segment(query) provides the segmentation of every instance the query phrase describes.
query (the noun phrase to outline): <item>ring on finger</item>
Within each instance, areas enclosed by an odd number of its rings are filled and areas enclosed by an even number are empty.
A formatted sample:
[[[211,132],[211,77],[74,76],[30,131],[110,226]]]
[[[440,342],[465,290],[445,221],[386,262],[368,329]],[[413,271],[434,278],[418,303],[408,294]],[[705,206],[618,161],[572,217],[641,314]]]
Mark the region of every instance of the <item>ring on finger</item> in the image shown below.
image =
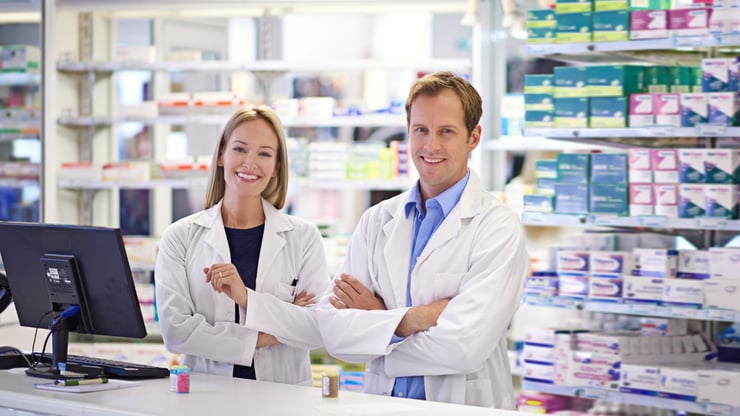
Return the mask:
[[[221,271],[219,271],[218,274],[219,280],[224,278],[223,277],[223,276]]]

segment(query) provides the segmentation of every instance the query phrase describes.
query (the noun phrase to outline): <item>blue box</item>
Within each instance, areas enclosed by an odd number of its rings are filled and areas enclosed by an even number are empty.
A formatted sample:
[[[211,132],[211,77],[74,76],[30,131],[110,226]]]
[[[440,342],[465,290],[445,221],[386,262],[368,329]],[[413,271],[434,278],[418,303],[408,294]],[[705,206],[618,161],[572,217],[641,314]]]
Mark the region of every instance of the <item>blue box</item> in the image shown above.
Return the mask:
[[[628,168],[627,155],[622,153],[597,153],[591,155],[591,164],[590,181],[595,182],[609,184],[623,184],[628,182]]]
[[[588,214],[589,188],[587,184],[560,183],[555,183],[555,212],[562,214]]]
[[[599,214],[614,214],[626,217],[629,213],[628,192],[628,188],[626,184],[602,184],[592,183],[590,185],[589,212]]]
[[[568,183],[585,184],[589,182],[590,174],[590,159],[591,155],[586,153],[559,153],[557,156],[557,174],[558,182],[563,183]]]

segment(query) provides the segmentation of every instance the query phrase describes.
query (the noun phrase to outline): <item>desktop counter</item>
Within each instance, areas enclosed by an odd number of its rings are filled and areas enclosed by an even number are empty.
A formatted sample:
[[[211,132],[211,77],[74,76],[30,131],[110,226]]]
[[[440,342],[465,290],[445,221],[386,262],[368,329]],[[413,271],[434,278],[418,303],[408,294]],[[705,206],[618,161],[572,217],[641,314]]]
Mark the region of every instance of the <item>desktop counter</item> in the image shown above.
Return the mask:
[[[341,391],[338,398],[323,398],[319,388],[263,382],[200,374],[191,374],[190,393],[180,394],[169,391],[169,379],[145,380],[138,386],[114,390],[83,393],[51,392],[34,388],[34,383],[44,383],[50,381],[26,376],[20,369],[0,370],[0,415],[14,415],[16,409],[28,412],[23,414],[94,416],[170,415],[185,416],[254,414],[287,416],[294,415],[367,415],[440,416],[444,415],[469,416],[507,416],[522,415],[517,412],[405,399],[351,392]]]

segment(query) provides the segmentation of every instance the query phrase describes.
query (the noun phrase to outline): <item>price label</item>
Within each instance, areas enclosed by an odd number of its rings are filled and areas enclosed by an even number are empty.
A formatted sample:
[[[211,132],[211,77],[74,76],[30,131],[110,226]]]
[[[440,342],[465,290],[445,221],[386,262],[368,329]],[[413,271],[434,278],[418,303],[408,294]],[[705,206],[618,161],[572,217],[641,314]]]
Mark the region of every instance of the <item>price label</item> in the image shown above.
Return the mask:
[[[634,314],[638,314],[653,315],[657,313],[658,309],[656,305],[638,304],[634,304],[632,307],[632,311]]]
[[[710,320],[727,321],[735,321],[736,312],[734,310],[720,309],[706,309],[705,312],[705,318]]]
[[[668,307],[668,313],[671,317],[678,318],[697,318],[697,311],[698,310],[684,307]]]
[[[698,135],[703,136],[723,136],[727,134],[727,126],[719,125],[703,124],[697,125]]]
[[[614,215],[591,215],[588,221],[596,225],[624,225],[625,220],[621,217]]]
[[[546,214],[537,212],[523,212],[523,222],[531,224],[543,224],[548,223],[548,217]]]
[[[540,297],[538,296],[527,296],[525,299],[525,303],[529,305],[538,306],[549,306],[551,303],[549,299]]]
[[[607,391],[603,389],[585,387],[577,390],[576,392],[576,396],[585,398],[594,399],[607,399]]]
[[[669,127],[651,127],[653,128],[648,128],[649,132],[648,135],[659,136],[670,136],[674,134],[674,129]]]
[[[674,38],[675,46],[687,46],[691,47],[702,46],[704,42],[704,37],[680,36]]]
[[[733,410],[731,406],[727,405],[718,404],[712,403],[708,403],[704,405],[705,409],[704,413],[715,416],[733,416]]]
[[[668,219],[666,216],[639,216],[639,224],[643,226],[650,227],[664,227],[667,225]]]
[[[705,229],[723,229],[727,228],[727,220],[723,218],[697,218],[697,222],[696,224],[698,228]]]
[[[548,50],[552,49],[553,45],[549,44],[545,44],[539,45],[529,44],[531,45],[527,45],[527,50],[529,54],[536,55],[545,54]]]
[[[736,46],[740,45],[740,35],[734,34],[726,34],[717,36],[717,40],[718,46]]]
[[[564,308],[571,308],[571,309],[576,307],[576,300],[567,298],[555,297],[557,298],[553,298],[552,302],[552,306]]]

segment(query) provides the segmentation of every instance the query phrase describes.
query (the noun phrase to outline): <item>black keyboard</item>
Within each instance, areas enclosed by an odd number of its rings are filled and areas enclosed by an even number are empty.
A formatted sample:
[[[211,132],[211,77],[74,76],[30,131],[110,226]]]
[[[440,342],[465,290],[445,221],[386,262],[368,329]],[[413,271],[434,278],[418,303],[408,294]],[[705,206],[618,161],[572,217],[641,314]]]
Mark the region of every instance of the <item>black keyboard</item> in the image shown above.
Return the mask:
[[[76,367],[99,367],[103,369],[103,376],[112,378],[129,379],[143,379],[162,378],[169,377],[169,369],[150,365],[132,363],[128,362],[75,355],[68,355],[67,362],[67,368],[71,371],[76,371]],[[51,364],[51,356],[45,354],[42,361]]]

